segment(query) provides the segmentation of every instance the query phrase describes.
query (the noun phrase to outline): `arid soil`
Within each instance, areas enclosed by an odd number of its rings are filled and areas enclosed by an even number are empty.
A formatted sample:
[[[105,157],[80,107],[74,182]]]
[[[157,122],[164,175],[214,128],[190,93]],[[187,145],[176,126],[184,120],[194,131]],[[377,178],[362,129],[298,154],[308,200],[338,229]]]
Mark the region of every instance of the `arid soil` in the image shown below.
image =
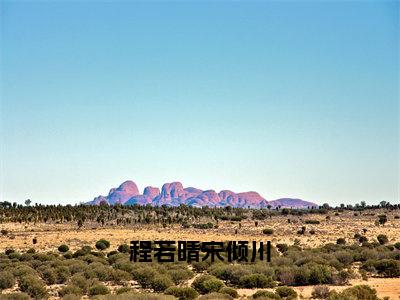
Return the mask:
[[[378,234],[386,234],[390,242],[398,242],[400,234],[400,219],[394,219],[389,213],[389,221],[383,226],[374,225],[378,214],[372,215],[353,216],[353,212],[349,211],[336,216],[330,213],[328,221],[325,215],[287,216],[281,216],[259,221],[257,228],[254,221],[248,220],[241,221],[241,229],[238,222],[226,221],[219,221],[217,229],[205,229],[183,228],[179,225],[172,225],[166,228],[161,228],[155,225],[107,226],[102,227],[97,224],[86,223],[79,231],[75,223],[55,224],[46,224],[42,223],[34,224],[4,223],[0,225],[2,229],[10,230],[11,236],[0,236],[0,250],[11,248],[19,250],[34,248],[44,251],[56,249],[60,244],[68,244],[72,250],[85,245],[92,245],[101,237],[107,238],[111,243],[111,248],[115,248],[122,243],[128,243],[132,240],[182,240],[223,241],[232,240],[260,241],[271,240],[272,243],[285,243],[292,244],[296,238],[300,241],[301,245],[312,247],[328,243],[335,243],[337,239],[341,237],[349,240],[353,239],[355,233],[362,233],[363,229],[367,229],[366,238],[374,240]],[[262,228],[274,228],[274,233],[269,236],[262,234]],[[311,225],[304,224],[304,220],[319,220],[321,224]],[[297,231],[303,226],[307,227],[305,235],[298,235]],[[32,241],[35,236],[37,240],[37,244],[33,246]],[[316,234],[309,234],[313,228]],[[292,223],[287,223],[290,218]]]
[[[71,250],[75,250],[85,245],[93,245],[101,238],[105,238],[111,242],[111,250],[116,249],[121,244],[128,243],[132,240],[176,240],[223,241],[263,241],[270,240],[273,244],[282,243],[293,244],[297,238],[301,246],[312,247],[328,243],[336,243],[337,238],[344,238],[351,243],[355,233],[362,233],[366,228],[365,236],[370,240],[376,240],[376,236],[380,234],[386,234],[390,243],[400,242],[400,219],[393,217],[397,213],[388,214],[388,222],[383,226],[375,224],[379,211],[355,216],[353,211],[346,211],[336,216],[333,212],[328,215],[278,216],[259,221],[257,227],[254,220],[245,220],[240,222],[218,221],[218,228],[206,229],[183,228],[179,225],[171,225],[166,228],[161,228],[155,225],[142,225],[118,226],[110,224],[102,226],[96,223],[85,223],[82,228],[78,229],[76,223],[55,224],[51,223],[23,224],[15,223],[0,223],[0,229],[5,229],[9,231],[8,236],[0,236],[0,252],[10,248],[21,251],[33,248],[37,251],[55,251],[60,244],[68,244]],[[349,281],[351,285],[366,284],[376,289],[379,297],[390,297],[390,299],[400,299],[400,278],[370,278],[366,281],[360,278]],[[294,287],[302,299],[310,299],[313,286]],[[237,289],[239,294],[242,298],[252,295],[257,289]],[[266,235],[261,232],[265,228],[272,228],[275,232],[271,235]],[[319,220],[320,224],[310,225],[303,222],[310,219]],[[307,226],[305,235],[300,235],[296,232],[303,226]],[[330,286],[331,289],[342,290],[349,286]],[[34,238],[38,241],[33,243]],[[314,230],[314,234],[309,233]]]

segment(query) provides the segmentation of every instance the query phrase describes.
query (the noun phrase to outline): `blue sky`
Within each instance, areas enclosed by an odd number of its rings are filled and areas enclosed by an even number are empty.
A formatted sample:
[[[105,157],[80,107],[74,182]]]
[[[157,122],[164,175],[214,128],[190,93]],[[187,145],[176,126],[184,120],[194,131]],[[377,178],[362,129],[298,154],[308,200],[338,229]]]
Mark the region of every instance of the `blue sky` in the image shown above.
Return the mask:
[[[182,181],[184,185],[206,189],[244,191],[255,190],[267,199],[297,197],[321,203],[377,203],[383,200],[394,202],[399,200],[399,2],[372,1],[348,2],[152,2],[31,2],[1,1],[1,13],[1,200],[21,202],[28,198],[40,203],[75,203],[89,200],[128,179],[135,181],[141,190],[147,185],[160,186],[165,182]]]

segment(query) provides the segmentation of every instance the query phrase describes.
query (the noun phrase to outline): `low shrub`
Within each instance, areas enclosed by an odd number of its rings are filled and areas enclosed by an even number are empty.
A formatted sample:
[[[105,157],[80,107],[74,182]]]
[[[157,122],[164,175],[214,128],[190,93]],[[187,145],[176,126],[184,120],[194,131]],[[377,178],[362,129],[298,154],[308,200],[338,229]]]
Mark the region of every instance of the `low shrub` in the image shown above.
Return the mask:
[[[376,290],[372,288],[367,285],[357,285],[359,286],[354,286],[346,289],[339,293],[335,291],[330,292],[328,299],[331,300],[350,300],[355,299],[376,300],[380,300],[378,299]]]
[[[262,234],[271,235],[275,232],[274,231],[272,228],[265,228],[265,230],[264,228],[262,232],[264,233]]]
[[[133,291],[133,289],[131,287],[125,286],[117,289],[115,290],[117,291],[115,291],[117,295],[123,294],[125,293],[129,293]]]
[[[246,275],[241,277],[239,283],[240,287],[247,288],[271,288],[275,287],[275,283],[272,278],[267,276],[263,274],[249,274],[251,275]]]
[[[400,242],[396,242],[394,245],[394,246],[396,249],[400,250]]]
[[[196,290],[201,294],[205,294],[213,292],[217,292],[225,285],[222,281],[211,275],[202,275],[195,279],[192,284],[192,287]]]
[[[375,268],[378,273],[379,274],[385,277],[393,278],[394,277],[399,277],[400,275],[400,261],[395,260],[391,259],[383,259],[375,262],[374,265]]]
[[[82,295],[83,293],[82,289],[75,285],[70,284],[70,285],[65,286],[60,289],[58,293],[60,297],[64,297],[66,295]]]
[[[109,289],[105,285],[101,283],[99,283],[92,285],[89,289],[89,295],[93,296],[96,295],[105,295],[110,293]]]
[[[297,299],[297,292],[292,288],[285,286],[281,286],[276,288],[275,293],[281,297],[283,299],[289,300],[296,299]]]
[[[57,274],[54,268],[48,267],[50,268],[46,268],[41,272],[41,276],[43,280],[44,280],[47,285],[51,285],[56,283],[57,279]]]
[[[57,278],[57,283],[60,284],[64,283],[68,280],[71,275],[70,271],[69,271],[68,267],[64,266],[58,266],[60,267],[56,267],[55,272],[56,270]]]
[[[312,298],[319,299],[326,299],[330,296],[329,295],[330,290],[328,286],[315,286],[313,289],[311,294]]]
[[[38,299],[45,299],[49,296],[48,295],[46,288],[44,284],[41,280],[34,276],[30,275],[27,275],[20,278],[20,289],[22,292],[26,292],[28,294],[33,298]]]
[[[15,292],[16,293],[1,294],[1,296],[0,298],[3,300],[31,300],[31,297],[29,295],[25,293]]]
[[[273,299],[280,300],[281,298],[280,296],[272,292],[263,290],[260,290],[258,291],[252,295],[252,298],[255,299],[261,298],[266,300]]]
[[[101,239],[96,242],[95,247],[99,250],[104,250],[110,247],[110,242],[104,239]]]
[[[378,242],[382,245],[387,244],[389,241],[386,235],[382,234],[379,234],[377,237]]]
[[[222,287],[219,291],[219,293],[226,294],[227,294],[234,298],[238,298],[239,296],[238,292],[233,288],[229,287]]]
[[[168,275],[172,280],[175,284],[179,284],[186,280],[187,280],[193,277],[194,275],[194,273],[190,270],[187,268],[182,268],[178,269],[170,270],[168,272]]]
[[[277,244],[276,247],[277,248],[279,252],[284,253],[287,251],[288,251],[289,247],[287,244],[281,243],[279,244]]]
[[[130,246],[126,244],[121,244],[123,245],[119,245],[118,250],[119,252],[124,253],[129,253],[130,251]]]
[[[346,242],[345,238],[338,238],[336,242],[337,245],[345,245],[346,243]]]
[[[174,284],[172,280],[168,277],[164,275],[157,275],[151,280],[150,287],[156,292],[163,292]]]
[[[165,294],[174,296],[180,300],[190,300],[195,299],[197,298],[199,294],[198,293],[194,288],[188,287],[169,287],[165,292]]]
[[[218,264],[220,265],[215,265],[210,268],[209,267],[209,272],[216,277],[229,283],[234,285],[238,285],[240,281],[240,278],[244,276],[245,275],[250,275],[252,272],[249,268],[241,265],[236,265]]]
[[[127,272],[122,270],[115,269],[110,271],[109,280],[112,281],[117,284],[121,284],[125,281],[128,281],[132,279],[132,275],[131,274]]]
[[[149,288],[151,285],[153,280],[157,275],[157,271],[149,266],[142,266],[137,269],[133,270],[133,279],[137,280],[140,285],[144,288]]]
[[[67,245],[63,244],[58,247],[58,251],[62,253],[65,253],[69,251],[69,247]]]
[[[83,292],[83,293],[87,293],[89,286],[89,281],[81,274],[77,274],[71,277],[71,283],[74,285],[78,286]]]
[[[320,265],[314,265],[309,268],[309,278],[308,283],[313,285],[322,284],[327,284],[332,283],[332,273],[330,268],[326,265],[322,265],[318,264]]]
[[[13,274],[11,272],[7,271],[3,271],[1,272],[0,273],[0,292],[3,288],[4,289],[12,288],[15,284],[15,278]]]

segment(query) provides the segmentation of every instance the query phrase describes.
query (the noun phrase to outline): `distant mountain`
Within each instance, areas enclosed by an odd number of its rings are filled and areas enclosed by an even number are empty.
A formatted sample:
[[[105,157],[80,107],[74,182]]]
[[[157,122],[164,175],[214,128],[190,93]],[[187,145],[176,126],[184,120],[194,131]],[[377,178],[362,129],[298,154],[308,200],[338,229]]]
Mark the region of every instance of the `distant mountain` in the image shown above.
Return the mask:
[[[268,208],[266,207],[308,208],[317,206],[317,204],[299,199],[284,198],[268,201],[256,192],[252,191],[250,192],[238,193],[228,190],[223,190],[218,193],[213,190],[202,190],[192,187],[184,188],[181,182],[165,183],[162,187],[161,192],[159,188],[149,186],[144,189],[143,194],[140,194],[137,185],[132,181],[126,181],[117,188],[112,188],[109,192],[108,196],[98,196],[86,204],[94,205],[105,204],[112,205],[116,204],[133,205],[148,205],[159,206],[163,205],[172,206],[178,206],[182,204],[198,207],[206,206],[213,207],[224,207],[228,206],[246,208]]]
[[[313,207],[318,206],[318,205],[312,202],[301,200],[303,199],[289,198],[282,198],[268,202],[273,207],[290,208],[309,208]]]

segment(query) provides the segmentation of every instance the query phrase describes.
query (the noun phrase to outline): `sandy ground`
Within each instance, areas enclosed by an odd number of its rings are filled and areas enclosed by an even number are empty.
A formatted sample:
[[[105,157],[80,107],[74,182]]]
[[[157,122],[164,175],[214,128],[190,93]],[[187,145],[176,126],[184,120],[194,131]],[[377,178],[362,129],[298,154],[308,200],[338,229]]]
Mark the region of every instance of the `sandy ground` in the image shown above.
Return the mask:
[[[297,238],[302,245],[312,247],[331,242],[335,243],[338,238],[343,237],[350,241],[356,233],[362,233],[363,228],[367,229],[366,236],[370,239],[376,239],[377,234],[386,234],[391,243],[400,241],[400,219],[395,219],[389,215],[389,221],[383,226],[378,226],[374,224],[377,218],[376,216],[353,216],[351,212],[338,216],[330,215],[331,219],[326,221],[325,216],[317,215],[302,217],[275,217],[258,222],[258,227],[255,226],[254,221],[248,220],[241,222],[242,226],[239,228],[238,222],[220,221],[218,228],[205,230],[189,228],[185,229],[178,225],[174,225],[164,229],[156,225],[110,226],[100,227],[96,224],[86,224],[82,229],[77,230],[76,224],[24,224],[6,223],[0,224],[0,229],[7,229],[12,233],[7,236],[0,236],[0,250],[11,248],[22,250],[33,248],[43,251],[54,250],[61,244],[68,244],[72,251],[84,245],[93,245],[99,238],[107,238],[111,243],[111,248],[116,248],[123,243],[128,243],[132,240],[189,240],[212,241],[243,240],[252,241],[271,240],[273,244],[280,243],[292,244]],[[305,219],[319,219],[322,224],[314,225],[302,224]],[[262,234],[262,228],[274,228],[274,234],[269,236]],[[307,228],[306,235],[295,234],[303,225]],[[316,230],[314,236],[309,233],[310,229]],[[35,236],[38,244],[33,245],[32,241]],[[289,218],[293,221],[289,225],[287,220]],[[235,230],[239,231],[235,235]]]
[[[376,289],[377,293],[380,298],[387,297],[392,300],[400,299],[400,278],[369,278],[368,281],[356,280],[352,280],[349,285],[345,286],[327,286],[332,290],[341,291],[351,286],[358,285],[368,285]],[[301,287],[294,287],[298,294],[301,299],[311,299],[311,294],[313,290],[314,286],[305,286]],[[253,295],[258,289],[237,289],[240,296],[245,297]],[[272,289],[262,289],[267,290],[273,291]]]
[[[378,234],[387,234],[390,243],[400,242],[400,219],[394,219],[394,214],[388,213],[389,221],[383,226],[374,225],[379,211],[374,215],[353,216],[353,212],[346,212],[338,216],[330,213],[330,219],[326,221],[326,215],[309,215],[300,217],[286,216],[275,217],[258,222],[258,226],[251,220],[242,221],[240,228],[238,222],[220,221],[217,229],[204,230],[191,228],[185,229],[178,225],[174,225],[164,229],[156,225],[141,225],[123,226],[110,225],[102,227],[95,223],[86,223],[82,229],[77,229],[76,223],[62,224],[28,224],[4,223],[0,224],[0,229],[6,229],[11,232],[6,236],[0,236],[0,251],[10,248],[23,251],[33,247],[38,251],[55,251],[60,244],[67,244],[72,251],[84,245],[93,246],[98,239],[105,238],[111,242],[111,249],[115,249],[121,244],[128,243],[132,240],[176,240],[223,241],[233,240],[260,241],[271,240],[273,244],[280,243],[292,244],[297,238],[303,246],[313,247],[331,242],[335,243],[339,237],[344,237],[351,243],[355,233],[362,233],[364,228],[367,229],[366,235],[369,240],[374,240]],[[400,298],[400,278],[385,279],[381,278],[371,278],[367,281],[355,280],[351,281],[351,285],[362,284],[367,284],[376,289],[380,297],[389,297],[396,300]],[[295,288],[304,299],[310,299],[313,286]],[[239,294],[246,298],[257,291],[253,289],[238,289]],[[263,228],[274,228],[274,234],[268,236],[261,233]],[[320,220],[321,224],[315,225],[303,224],[306,219]],[[305,235],[298,235],[297,232],[302,226],[306,226],[307,230]],[[330,286],[331,289],[341,290],[349,286]],[[309,231],[315,229],[315,234],[311,235]],[[37,238],[37,244],[33,244],[33,238]],[[289,217],[292,223],[288,223]]]

